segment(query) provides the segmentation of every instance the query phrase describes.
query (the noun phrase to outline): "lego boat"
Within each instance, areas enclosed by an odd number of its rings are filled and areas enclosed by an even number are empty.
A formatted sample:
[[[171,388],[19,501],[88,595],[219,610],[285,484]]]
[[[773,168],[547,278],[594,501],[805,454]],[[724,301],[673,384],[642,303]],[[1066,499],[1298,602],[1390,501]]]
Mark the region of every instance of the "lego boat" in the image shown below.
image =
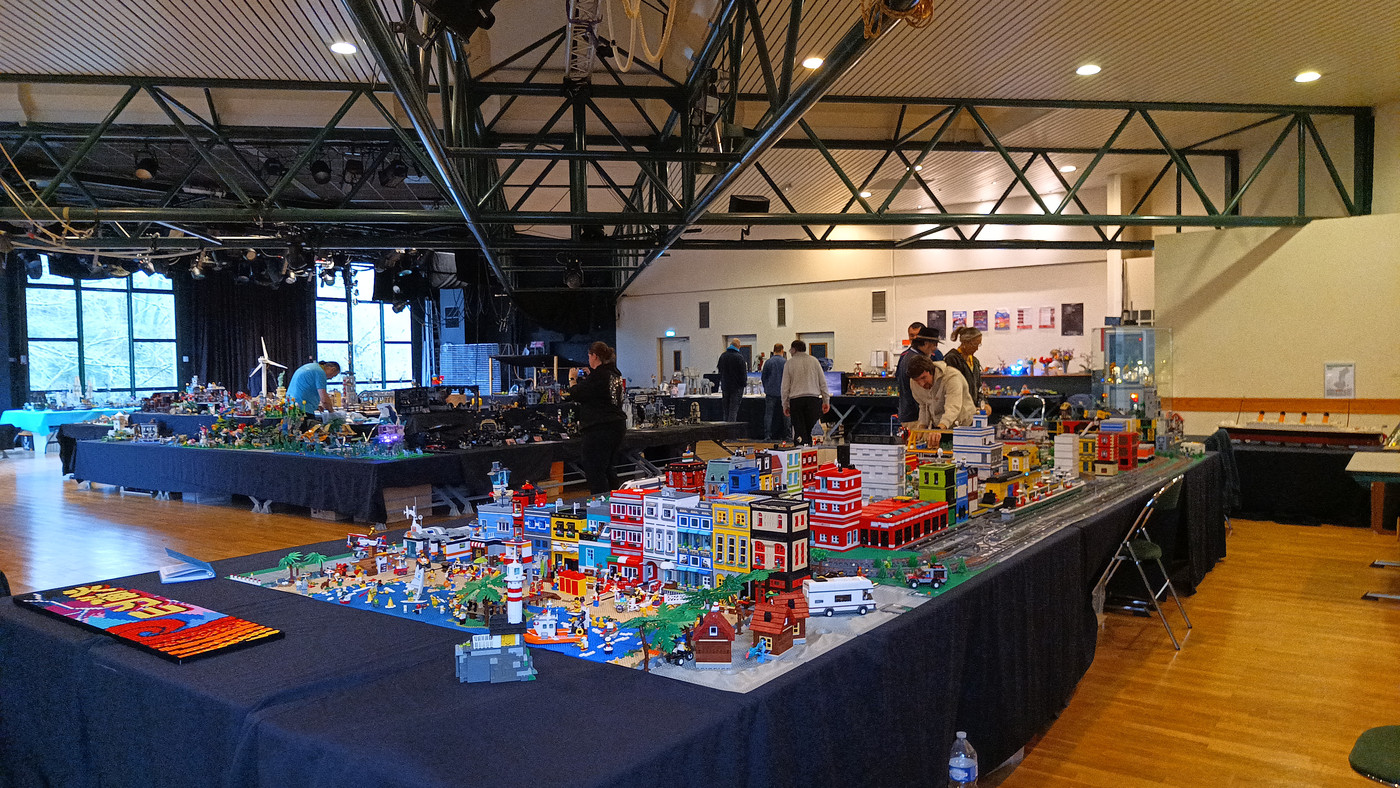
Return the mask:
[[[524,639],[529,645],[578,644],[579,637],[562,632],[558,628],[558,616],[551,608],[547,608],[533,618],[532,625],[524,634]]]

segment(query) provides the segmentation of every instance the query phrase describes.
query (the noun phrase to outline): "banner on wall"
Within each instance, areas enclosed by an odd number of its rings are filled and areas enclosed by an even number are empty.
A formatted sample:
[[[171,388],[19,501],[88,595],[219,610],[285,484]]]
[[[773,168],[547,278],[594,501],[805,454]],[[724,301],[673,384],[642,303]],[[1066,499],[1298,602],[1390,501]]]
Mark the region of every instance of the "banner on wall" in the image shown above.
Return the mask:
[[[1005,309],[998,309],[995,313],[995,331],[1009,331],[1011,327],[1011,319],[1009,310]]]
[[[980,331],[988,331],[988,310],[973,310],[973,327]]]
[[[1084,307],[1083,303],[1063,303],[1061,309],[1061,336],[1083,336],[1083,321]]]
[[[1017,309],[1017,330],[1026,330],[1035,328],[1034,319],[1034,307],[1022,307]]]

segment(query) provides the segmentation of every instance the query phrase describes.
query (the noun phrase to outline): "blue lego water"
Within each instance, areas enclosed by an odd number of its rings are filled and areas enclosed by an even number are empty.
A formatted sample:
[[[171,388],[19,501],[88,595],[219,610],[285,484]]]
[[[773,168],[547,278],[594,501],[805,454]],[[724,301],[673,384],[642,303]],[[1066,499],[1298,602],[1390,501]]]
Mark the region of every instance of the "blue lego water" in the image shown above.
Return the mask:
[[[451,592],[436,590],[427,591],[421,603],[411,601],[406,581],[385,582],[372,607],[368,602],[367,588],[359,587],[334,588],[307,594],[312,599],[425,623],[462,632],[466,635],[485,634],[488,630],[473,619],[468,620],[474,625],[462,626],[449,615]],[[641,647],[641,641],[635,629],[620,625],[612,636],[613,653],[604,653],[604,629],[596,624],[589,627],[586,647],[581,649],[577,643],[530,645],[531,649],[542,649],[595,662],[604,663]],[[554,607],[554,612],[560,617],[559,630],[571,631],[572,618],[564,608]],[[541,607],[526,605],[526,620],[543,611]],[[590,608],[590,616],[599,616],[606,608]],[[436,608],[430,602],[434,599],[440,601]],[[653,644],[652,655],[658,654]]]

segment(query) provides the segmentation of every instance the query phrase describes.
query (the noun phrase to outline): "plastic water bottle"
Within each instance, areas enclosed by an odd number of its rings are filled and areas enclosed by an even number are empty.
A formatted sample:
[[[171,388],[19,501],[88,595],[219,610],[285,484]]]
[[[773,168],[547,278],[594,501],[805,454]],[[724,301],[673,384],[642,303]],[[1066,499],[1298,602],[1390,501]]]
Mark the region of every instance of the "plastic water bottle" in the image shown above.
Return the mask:
[[[968,741],[966,732],[958,731],[951,752],[949,762],[949,788],[962,788],[966,786],[976,786],[978,773],[978,763],[976,751]]]

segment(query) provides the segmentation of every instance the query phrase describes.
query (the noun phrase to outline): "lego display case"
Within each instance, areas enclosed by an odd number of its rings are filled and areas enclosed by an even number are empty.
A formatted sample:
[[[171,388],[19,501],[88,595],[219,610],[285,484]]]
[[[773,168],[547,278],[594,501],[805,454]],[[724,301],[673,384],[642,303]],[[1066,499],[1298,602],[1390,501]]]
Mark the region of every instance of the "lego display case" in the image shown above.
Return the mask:
[[[1153,327],[1117,326],[1094,329],[1095,343],[1101,358],[1093,377],[1093,396],[1099,407],[1118,413],[1135,415],[1148,419],[1156,418],[1160,410],[1160,398],[1171,396],[1172,340],[1170,329]]]

